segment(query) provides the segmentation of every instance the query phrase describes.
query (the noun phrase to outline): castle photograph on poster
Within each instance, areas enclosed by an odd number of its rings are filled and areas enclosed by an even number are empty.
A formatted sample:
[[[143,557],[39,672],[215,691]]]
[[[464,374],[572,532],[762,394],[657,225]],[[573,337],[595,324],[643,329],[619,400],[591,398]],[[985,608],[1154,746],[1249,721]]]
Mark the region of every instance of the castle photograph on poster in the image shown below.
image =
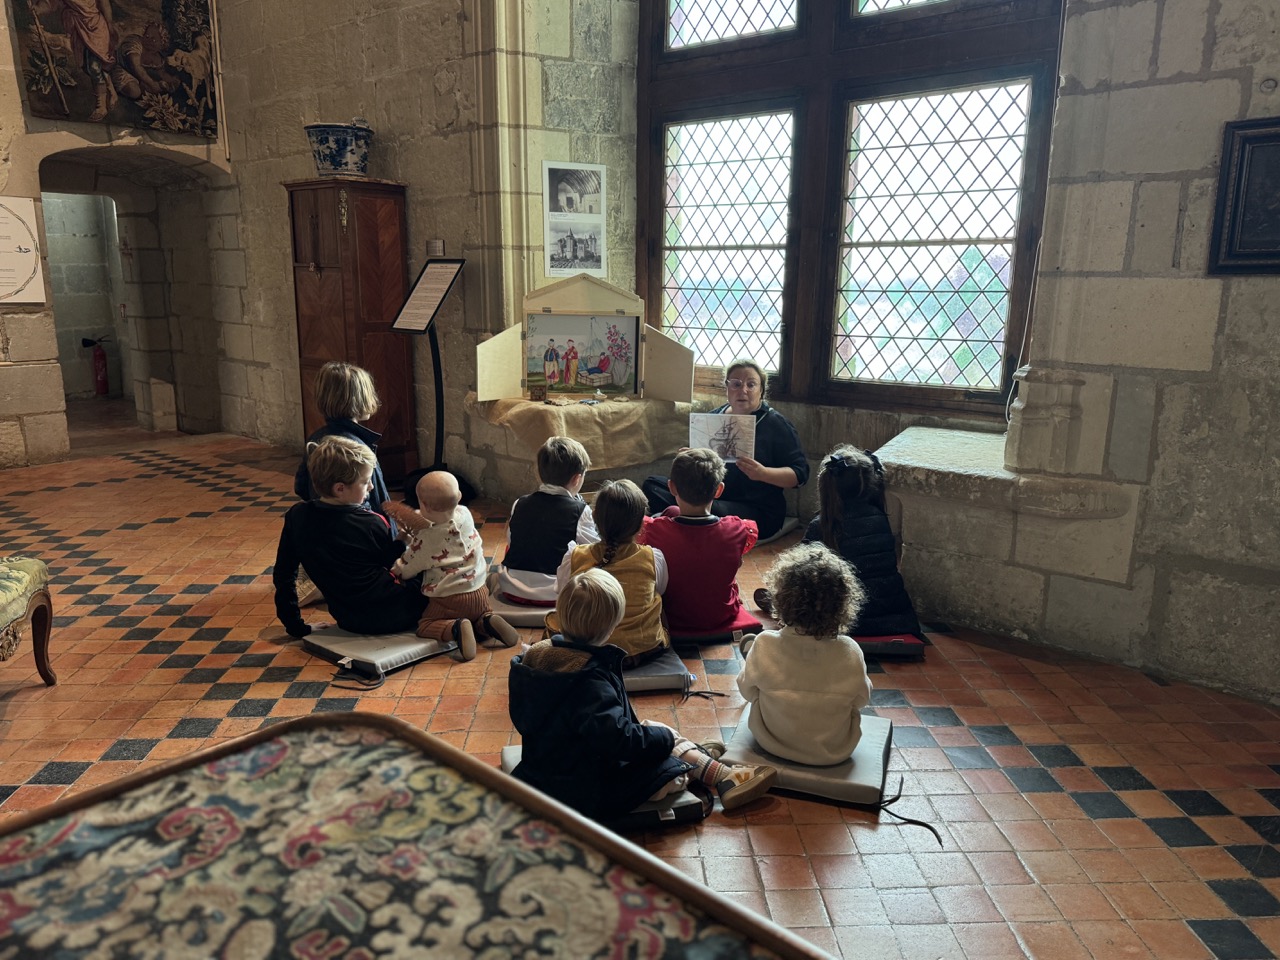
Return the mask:
[[[558,395],[594,395],[597,391],[610,396],[637,394],[636,362],[639,337],[639,317],[553,314],[528,314],[526,322],[525,341],[526,373],[526,393],[543,387],[548,397]]]

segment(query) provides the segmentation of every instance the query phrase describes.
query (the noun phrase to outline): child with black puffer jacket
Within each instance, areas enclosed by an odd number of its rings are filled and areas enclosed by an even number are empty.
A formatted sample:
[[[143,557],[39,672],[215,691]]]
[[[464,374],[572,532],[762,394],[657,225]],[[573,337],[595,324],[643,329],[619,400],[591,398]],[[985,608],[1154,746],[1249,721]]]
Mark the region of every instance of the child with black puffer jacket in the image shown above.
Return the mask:
[[[823,543],[852,565],[867,594],[867,599],[856,619],[845,631],[849,636],[874,637],[907,634],[921,636],[921,626],[898,569],[896,541],[885,510],[883,469],[875,454],[842,444],[825,457],[821,465],[818,480],[820,513],[808,526],[803,542]],[[762,589],[754,597],[763,610],[771,613],[770,598]]]

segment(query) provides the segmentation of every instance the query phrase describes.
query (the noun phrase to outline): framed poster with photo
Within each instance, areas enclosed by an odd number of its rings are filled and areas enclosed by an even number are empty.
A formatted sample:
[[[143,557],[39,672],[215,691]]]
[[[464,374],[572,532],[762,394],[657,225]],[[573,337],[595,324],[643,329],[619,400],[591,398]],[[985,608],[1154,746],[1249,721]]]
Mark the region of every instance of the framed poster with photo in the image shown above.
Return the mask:
[[[603,165],[574,163],[559,161],[543,161],[545,274],[549,277],[566,277],[583,273],[602,278],[607,274],[606,207],[606,169]]]
[[[1280,117],[1226,123],[1217,204],[1214,218],[1208,269],[1209,274],[1280,273]]]

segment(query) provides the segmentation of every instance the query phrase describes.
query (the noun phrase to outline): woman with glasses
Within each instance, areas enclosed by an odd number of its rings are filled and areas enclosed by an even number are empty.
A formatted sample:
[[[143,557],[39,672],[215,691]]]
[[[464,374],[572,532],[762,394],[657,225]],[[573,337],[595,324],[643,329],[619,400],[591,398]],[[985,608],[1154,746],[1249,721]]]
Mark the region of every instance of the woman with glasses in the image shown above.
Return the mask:
[[[787,511],[784,490],[803,485],[809,479],[810,469],[795,428],[783,415],[764,400],[768,377],[755,361],[738,359],[727,368],[725,383],[727,402],[712,412],[755,416],[755,458],[738,457],[735,463],[727,464],[723,495],[713,502],[712,513],[718,516],[732,515],[757,521],[761,541],[772,537],[781,527]],[[668,490],[666,477],[649,477],[642,486],[653,512],[660,512],[676,503]]]

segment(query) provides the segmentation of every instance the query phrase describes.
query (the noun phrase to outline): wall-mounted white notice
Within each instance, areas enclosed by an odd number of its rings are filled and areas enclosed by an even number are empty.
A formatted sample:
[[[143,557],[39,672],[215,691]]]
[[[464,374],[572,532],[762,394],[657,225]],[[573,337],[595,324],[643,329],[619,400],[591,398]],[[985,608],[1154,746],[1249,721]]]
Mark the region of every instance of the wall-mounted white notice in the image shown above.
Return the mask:
[[[549,161],[543,161],[545,272],[548,277],[564,277],[583,273],[602,278],[607,276],[606,221],[606,167],[602,165]]]
[[[34,203],[31,198],[17,197],[0,197],[0,301],[12,303],[45,303],[45,292]]]

